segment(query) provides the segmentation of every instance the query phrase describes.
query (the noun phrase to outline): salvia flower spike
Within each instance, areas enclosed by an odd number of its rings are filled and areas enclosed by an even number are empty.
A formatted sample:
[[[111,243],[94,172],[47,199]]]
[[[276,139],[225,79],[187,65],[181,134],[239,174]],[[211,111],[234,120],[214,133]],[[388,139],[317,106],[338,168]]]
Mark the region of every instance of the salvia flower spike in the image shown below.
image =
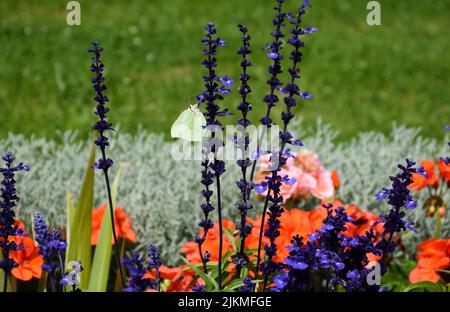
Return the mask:
[[[108,121],[107,116],[109,109],[105,104],[109,101],[108,97],[104,94],[106,87],[104,83],[105,78],[103,74],[104,69],[104,65],[100,58],[103,49],[98,42],[94,41],[91,48],[88,51],[93,54],[91,67],[91,71],[94,75],[91,79],[95,93],[94,99],[97,103],[95,114],[100,118],[94,125],[93,129],[97,131],[98,135],[94,143],[101,149],[101,157],[92,168],[102,170],[104,175],[106,188],[108,196],[109,207],[111,218],[113,238],[114,240],[115,250],[122,286],[126,284],[125,283],[120,258],[120,249],[115,228],[114,215],[114,209],[112,199],[110,182],[108,172],[113,163],[111,159],[106,157],[106,149],[109,145],[109,140],[105,133],[105,132],[114,130],[111,123]]]
[[[268,68],[268,70],[270,77],[267,81],[269,88],[269,93],[263,97],[263,101],[267,106],[265,115],[260,120],[261,124],[269,128],[270,128],[273,122],[274,121],[270,118],[272,109],[279,102],[279,98],[275,93],[277,89],[281,87],[282,83],[278,78],[281,73],[282,75],[282,65],[281,61],[283,60],[281,53],[283,46],[282,38],[284,38],[283,29],[286,25],[285,24],[286,13],[283,12],[283,5],[286,0],[276,0],[277,4],[274,8],[275,14],[272,23],[275,29],[270,34],[273,38],[272,42],[266,45],[265,50],[268,51],[267,56],[271,60],[271,64]],[[261,148],[261,142],[263,141],[265,132],[263,131],[260,136],[257,143],[257,150],[255,151],[256,158],[252,165],[250,176],[250,180],[253,181],[257,162],[257,160],[261,154],[265,152],[260,150]],[[248,193],[247,198],[250,198],[251,188]]]
[[[392,184],[391,188],[382,190],[376,197],[380,200],[386,200],[392,207],[387,215],[381,217],[381,221],[376,222],[364,235],[348,236],[343,233],[346,229],[346,223],[353,221],[346,213],[344,207],[335,207],[331,204],[323,204],[328,212],[321,229],[309,235],[308,242],[297,236],[293,238],[289,247],[289,255],[281,266],[281,273],[273,278],[274,284],[273,291],[283,291],[294,292],[314,290],[313,276],[319,271],[326,272],[326,291],[330,290],[339,285],[343,286],[347,292],[385,291],[384,287],[375,283],[369,283],[369,275],[375,272],[377,266],[371,266],[367,255],[372,254],[382,258],[376,265],[380,266],[379,275],[386,273],[385,262],[395,249],[395,243],[391,242],[394,235],[408,229],[412,230],[413,223],[406,221],[404,209],[413,209],[416,205],[408,187],[412,182],[412,173],[423,174],[423,168],[414,168],[415,163],[406,159],[406,165],[398,164],[400,172],[391,178]],[[375,230],[375,226],[383,222],[383,228],[382,232]]]
[[[300,7],[295,18],[290,14],[286,14],[292,26],[290,31],[291,35],[287,42],[293,47],[289,57],[293,64],[288,70],[291,79],[281,91],[287,95],[283,99],[286,109],[280,114],[283,121],[283,128],[279,135],[280,139],[280,147],[279,151],[273,151],[270,159],[272,163],[276,163],[277,167],[268,178],[267,184],[268,188],[267,195],[263,211],[258,250],[257,266],[261,258],[261,250],[262,234],[264,226],[264,217],[270,201],[269,213],[268,228],[264,234],[269,240],[270,244],[264,247],[267,259],[261,266],[264,276],[264,291],[269,275],[273,274],[277,269],[278,265],[272,262],[272,257],[277,253],[277,248],[275,241],[279,234],[280,223],[279,218],[284,210],[281,206],[283,199],[280,188],[283,183],[291,183],[292,178],[279,176],[279,172],[286,163],[287,158],[290,154],[288,149],[285,150],[286,145],[302,146],[303,145],[299,140],[295,140],[288,130],[289,122],[295,117],[291,108],[297,105],[297,97],[310,100],[311,96],[308,92],[302,92],[296,82],[300,77],[300,71],[297,66],[301,61],[302,54],[299,49],[304,47],[304,43],[299,37],[314,32],[302,30],[302,16],[306,13],[305,9],[311,7],[308,1],[305,0]],[[305,29],[313,29],[309,27]]]
[[[395,234],[408,229],[413,231],[417,231],[413,228],[414,222],[404,220],[406,215],[404,209],[409,210],[417,207],[417,203],[412,196],[410,189],[408,187],[412,182],[413,173],[426,174],[423,167],[415,168],[415,162],[406,159],[406,165],[400,164],[397,166],[401,171],[395,175],[390,177],[391,183],[391,188],[385,188],[375,195],[379,201],[385,201],[392,207],[386,215],[381,216],[384,226],[383,236],[377,246],[384,251],[382,264],[384,265],[384,261],[395,249],[395,244],[392,240]],[[384,266],[382,269],[385,270]]]
[[[128,286],[122,290],[126,292],[142,292],[148,289],[155,289],[159,291],[161,286],[160,268],[162,264],[160,257],[160,253],[155,244],[148,242],[147,249],[148,259],[146,262],[145,256],[138,252],[132,252],[129,258],[123,256],[122,262],[127,270],[129,278],[128,281]],[[146,276],[149,270],[151,272],[155,271],[156,275],[156,280]]]
[[[15,186],[16,182],[15,177],[15,172],[26,171],[30,171],[29,167],[20,162],[16,165],[13,165],[15,158],[11,152],[7,152],[1,159],[4,161],[5,167],[0,168],[0,172],[3,178],[1,183],[0,208],[0,246],[3,256],[2,260],[0,262],[0,267],[4,272],[4,282],[3,291],[7,292],[8,275],[12,269],[18,265],[14,259],[10,258],[10,252],[20,250],[24,247],[17,244],[10,240],[11,237],[25,235],[25,234],[15,223],[15,213],[14,209],[19,199],[17,195]]]
[[[60,269],[61,274],[64,275],[63,254],[65,252],[67,245],[62,239],[61,234],[57,229],[49,230],[49,227],[38,211],[34,213],[33,220],[35,239],[38,244],[39,252],[42,256],[44,261],[42,265],[42,269],[47,272],[54,292],[56,289],[56,273],[57,269]]]
[[[235,206],[239,211],[241,216],[239,234],[241,238],[241,243],[238,252],[232,256],[232,260],[237,269],[236,276],[239,276],[241,268],[247,266],[249,259],[244,249],[246,237],[251,230],[250,225],[246,224],[247,211],[253,208],[251,201],[246,197],[252,187],[252,183],[248,180],[247,169],[251,164],[251,160],[248,156],[249,137],[247,132],[247,128],[251,123],[247,117],[248,112],[252,109],[251,105],[248,101],[247,95],[251,92],[250,86],[248,84],[250,77],[246,69],[251,66],[251,62],[247,56],[251,53],[250,44],[250,38],[246,25],[238,25],[239,29],[242,34],[242,45],[237,52],[242,56],[241,65],[242,71],[240,75],[241,84],[238,91],[242,100],[236,108],[242,112],[242,118],[237,121],[238,133],[235,138],[235,141],[242,154],[242,158],[236,161],[241,170],[242,178],[236,182],[241,194],[241,198],[236,202]]]
[[[128,286],[122,290],[128,292],[140,292],[144,291],[151,286],[151,280],[148,278],[144,278],[144,275],[148,272],[145,263],[145,257],[138,252],[133,252],[129,258],[123,258],[123,263],[128,272],[129,279],[128,280]]]
[[[160,257],[160,253],[156,245],[149,241],[148,246],[148,264],[149,270],[155,270],[156,274],[156,279],[157,287],[158,291],[160,291],[161,281],[160,272],[159,270],[162,264]]]
[[[222,256],[223,234],[221,191],[220,179],[225,170],[225,163],[217,158],[217,154],[223,143],[214,133],[222,131],[222,124],[218,117],[231,115],[226,108],[221,111],[221,107],[216,103],[224,99],[223,95],[230,94],[232,90],[228,89],[233,85],[233,80],[227,75],[220,77],[216,74],[217,61],[216,56],[218,47],[225,46],[225,41],[215,36],[217,32],[214,23],[209,22],[204,28],[206,32],[205,37],[201,39],[201,43],[206,47],[202,50],[205,57],[202,63],[207,70],[207,74],[203,78],[206,90],[201,94],[197,96],[199,104],[205,103],[205,110],[204,115],[206,119],[206,127],[211,133],[211,138],[203,145],[202,178],[201,182],[205,188],[202,192],[205,202],[201,207],[204,213],[204,217],[199,224],[203,230],[203,236],[196,235],[195,241],[198,245],[200,254],[205,272],[207,273],[206,264],[209,260],[209,251],[202,251],[202,245],[206,238],[208,230],[213,227],[213,223],[209,218],[209,214],[214,208],[211,203],[212,192],[209,187],[213,184],[213,178],[215,178],[216,186],[217,207],[219,223],[219,267],[221,269]],[[219,269],[219,287],[222,288],[222,271]],[[215,157],[212,162],[208,161],[211,154]]]

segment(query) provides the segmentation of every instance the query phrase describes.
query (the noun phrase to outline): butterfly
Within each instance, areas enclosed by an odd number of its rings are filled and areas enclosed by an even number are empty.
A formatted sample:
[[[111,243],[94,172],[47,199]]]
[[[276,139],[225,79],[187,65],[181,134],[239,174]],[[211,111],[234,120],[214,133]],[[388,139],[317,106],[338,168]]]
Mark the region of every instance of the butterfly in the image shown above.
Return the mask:
[[[171,128],[171,137],[183,139],[189,141],[198,142],[202,141],[204,128],[206,125],[206,119],[203,114],[199,109],[199,104],[194,105],[190,105],[190,107],[182,112],[173,124]]]

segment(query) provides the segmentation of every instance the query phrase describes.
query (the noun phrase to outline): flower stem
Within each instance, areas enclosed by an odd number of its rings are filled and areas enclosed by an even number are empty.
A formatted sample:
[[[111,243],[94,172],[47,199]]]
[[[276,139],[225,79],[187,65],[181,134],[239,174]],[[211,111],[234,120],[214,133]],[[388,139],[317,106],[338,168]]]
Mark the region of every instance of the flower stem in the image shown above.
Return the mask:
[[[267,212],[268,204],[270,193],[270,188],[268,188],[268,192],[266,197],[262,215],[262,220],[261,220],[259,236],[258,245],[257,259],[256,266],[257,271],[260,269],[258,269],[261,259],[261,254],[262,240],[264,229],[265,221],[265,217]]]
[[[436,239],[440,239],[441,225],[441,218],[439,214],[439,212],[437,212],[436,215],[436,232],[435,237]]]
[[[119,248],[117,236],[115,228],[114,217],[114,210],[111,191],[110,183],[109,178],[108,171],[107,169],[103,169],[106,187],[108,196],[109,206],[110,215],[111,215],[112,230],[114,242],[116,255],[116,258],[118,265],[120,277],[121,279],[122,287],[125,287],[125,282],[121,264],[120,257],[120,248]],[[107,160],[106,159],[105,150],[101,148],[103,159]]]
[[[8,277],[8,273],[7,270],[4,270],[4,279],[3,292],[7,292]]]
[[[220,176],[216,174],[216,182],[218,210],[219,232],[219,246],[218,267],[218,275],[219,289],[222,289],[222,260],[223,238],[223,226],[222,213],[221,192]],[[214,161],[217,163],[217,160]]]

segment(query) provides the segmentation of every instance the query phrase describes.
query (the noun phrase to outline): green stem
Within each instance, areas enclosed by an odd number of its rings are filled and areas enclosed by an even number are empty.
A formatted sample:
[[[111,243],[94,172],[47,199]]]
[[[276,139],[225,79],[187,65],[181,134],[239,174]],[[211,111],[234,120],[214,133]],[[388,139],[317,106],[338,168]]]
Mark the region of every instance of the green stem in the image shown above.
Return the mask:
[[[438,211],[436,213],[436,232],[435,237],[436,239],[440,239],[441,225],[441,218]]]

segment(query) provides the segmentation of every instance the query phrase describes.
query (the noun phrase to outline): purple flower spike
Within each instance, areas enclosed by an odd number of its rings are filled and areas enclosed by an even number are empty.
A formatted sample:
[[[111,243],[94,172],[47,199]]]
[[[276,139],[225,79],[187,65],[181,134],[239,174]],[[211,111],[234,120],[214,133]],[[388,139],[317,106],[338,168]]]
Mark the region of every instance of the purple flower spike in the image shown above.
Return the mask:
[[[16,172],[25,171],[29,171],[29,167],[20,162],[17,166],[13,165],[15,158],[11,152],[7,152],[2,158],[5,163],[5,167],[0,168],[0,172],[3,177],[1,184],[2,185],[0,199],[0,247],[3,257],[0,261],[0,269],[4,270],[5,285],[7,285],[7,278],[10,271],[18,265],[14,259],[10,258],[10,252],[12,251],[23,250],[23,246],[10,242],[11,237],[24,235],[23,231],[15,225],[15,213],[14,209],[20,198],[17,196],[15,187],[16,183],[15,176]]]
[[[97,103],[95,113],[99,119],[92,128],[97,131],[98,135],[94,143],[101,149],[101,158],[91,167],[95,170],[99,170],[103,171],[108,199],[109,208],[111,217],[112,231],[116,254],[116,259],[118,263],[121,282],[123,287],[125,286],[125,282],[120,259],[120,249],[114,224],[114,209],[113,205],[108,171],[113,164],[113,160],[112,160],[106,156],[106,150],[109,145],[109,140],[105,133],[105,132],[114,130],[111,123],[108,121],[107,116],[109,109],[105,104],[110,100],[103,92],[107,89],[103,82],[104,82],[105,78],[103,74],[104,69],[104,65],[100,58],[103,48],[95,41],[91,43],[93,47],[87,51],[93,54],[91,68],[91,72],[95,75],[91,80],[95,91],[95,95],[94,99]]]

